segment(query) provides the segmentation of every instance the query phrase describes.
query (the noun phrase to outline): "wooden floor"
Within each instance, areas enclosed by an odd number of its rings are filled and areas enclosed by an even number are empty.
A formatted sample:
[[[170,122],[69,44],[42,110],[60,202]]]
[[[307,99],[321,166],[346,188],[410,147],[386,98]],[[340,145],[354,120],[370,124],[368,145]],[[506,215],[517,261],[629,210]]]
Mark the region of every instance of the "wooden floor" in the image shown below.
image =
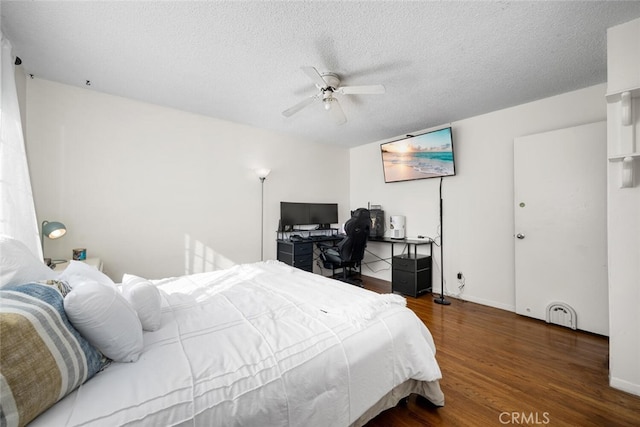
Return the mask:
[[[418,315],[431,331],[437,348],[436,356],[442,372],[441,387],[445,396],[445,406],[437,409],[413,395],[407,405],[401,405],[384,412],[368,423],[366,427],[415,426],[499,426],[505,425],[594,426],[640,426],[640,397],[611,388],[608,384],[608,338],[549,324],[510,312],[450,298],[452,305],[444,306],[434,303],[432,295],[424,295],[418,298],[407,297],[407,305]],[[379,292],[390,292],[390,282],[364,277],[364,287]]]

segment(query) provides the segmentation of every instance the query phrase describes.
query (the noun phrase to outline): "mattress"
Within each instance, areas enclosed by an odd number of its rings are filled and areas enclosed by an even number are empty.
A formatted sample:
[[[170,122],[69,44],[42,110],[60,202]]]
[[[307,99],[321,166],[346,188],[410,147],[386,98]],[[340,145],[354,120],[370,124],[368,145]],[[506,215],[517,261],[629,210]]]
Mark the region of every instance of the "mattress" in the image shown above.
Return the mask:
[[[405,299],[395,294],[378,294],[288,266],[275,260],[236,266],[225,270],[154,281],[162,296],[162,316],[160,330],[144,333],[144,349],[138,361],[131,363],[113,363],[33,421],[32,426],[196,425],[253,426],[345,426],[363,423],[402,397],[397,391],[418,392],[439,407],[445,403],[438,383],[441,373],[435,358],[435,346],[430,332],[415,314],[405,306]]]

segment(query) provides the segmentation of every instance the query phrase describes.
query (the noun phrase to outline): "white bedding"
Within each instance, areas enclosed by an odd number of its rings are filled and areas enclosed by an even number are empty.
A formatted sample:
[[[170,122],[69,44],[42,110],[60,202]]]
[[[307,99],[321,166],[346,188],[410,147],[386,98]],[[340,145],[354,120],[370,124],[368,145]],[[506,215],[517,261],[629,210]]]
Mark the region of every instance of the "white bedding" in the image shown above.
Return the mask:
[[[414,313],[405,307],[403,298],[390,294],[382,295],[293,268],[276,261],[242,265],[226,270],[157,281],[162,297],[162,322],[159,330],[144,333],[144,350],[136,363],[113,363],[35,420],[33,426],[125,425],[276,426],[349,426],[395,387],[410,379],[432,383],[430,399],[436,406],[445,404],[437,382],[442,377],[435,358],[435,347],[430,333]]]

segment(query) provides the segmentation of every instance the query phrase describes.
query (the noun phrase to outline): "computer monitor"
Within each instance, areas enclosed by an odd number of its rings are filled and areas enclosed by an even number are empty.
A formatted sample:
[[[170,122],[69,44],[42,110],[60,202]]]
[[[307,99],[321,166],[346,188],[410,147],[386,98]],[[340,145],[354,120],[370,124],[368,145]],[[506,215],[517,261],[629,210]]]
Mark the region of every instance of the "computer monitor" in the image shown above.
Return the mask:
[[[281,226],[284,228],[292,228],[297,225],[305,225],[309,224],[309,207],[307,203],[281,202],[280,214]]]
[[[332,224],[338,224],[338,205],[335,203],[311,203],[309,206],[309,224],[318,224],[320,229],[329,229]]]
[[[282,230],[292,230],[295,226],[308,225],[318,225],[318,229],[326,229],[330,228],[331,224],[338,224],[338,203],[309,203],[281,202],[280,213],[280,219]]]

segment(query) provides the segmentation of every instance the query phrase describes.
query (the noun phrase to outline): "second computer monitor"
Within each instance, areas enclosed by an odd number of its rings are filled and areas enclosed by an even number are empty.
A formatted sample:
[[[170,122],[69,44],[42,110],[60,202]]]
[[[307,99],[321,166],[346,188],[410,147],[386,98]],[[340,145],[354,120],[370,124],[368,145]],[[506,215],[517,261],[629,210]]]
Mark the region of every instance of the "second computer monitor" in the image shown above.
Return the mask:
[[[338,224],[338,205],[335,203],[311,203],[309,206],[309,216],[310,224],[318,224],[320,229],[326,229],[330,228],[331,224]]]

